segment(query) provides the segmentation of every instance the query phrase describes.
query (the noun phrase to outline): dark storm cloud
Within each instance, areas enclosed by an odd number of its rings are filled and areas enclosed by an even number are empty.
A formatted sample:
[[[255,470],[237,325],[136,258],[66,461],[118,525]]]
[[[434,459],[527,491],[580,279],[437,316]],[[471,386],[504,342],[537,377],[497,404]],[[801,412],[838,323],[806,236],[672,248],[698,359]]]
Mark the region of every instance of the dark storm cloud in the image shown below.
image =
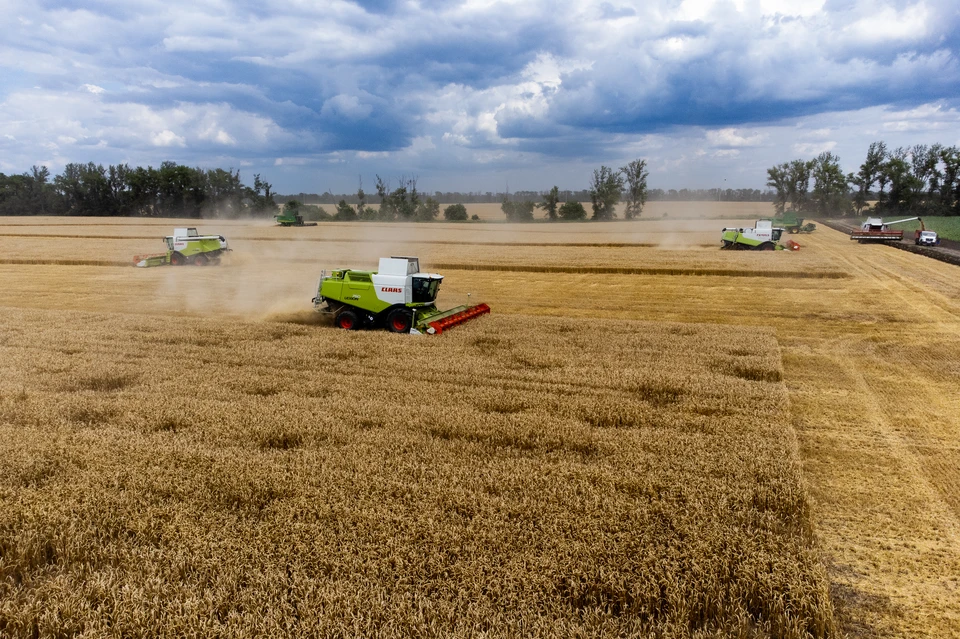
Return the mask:
[[[960,16],[949,0],[876,2],[863,0],[728,2],[472,2],[364,0],[308,4],[297,2],[156,2],[152,0],[29,3],[15,0],[1,18],[0,61],[8,71],[0,82],[0,129],[8,130],[4,148],[17,162],[83,160],[90,145],[124,158],[151,148],[176,150],[187,163],[193,157],[279,158],[289,156],[342,160],[345,153],[430,154],[424,165],[512,164],[511,153],[536,154],[555,159],[600,157],[645,134],[677,135],[678,130],[770,126],[792,119],[874,108],[908,109],[931,103],[950,105],[960,96]],[[38,100],[69,104],[70,114],[51,108],[29,108]]]

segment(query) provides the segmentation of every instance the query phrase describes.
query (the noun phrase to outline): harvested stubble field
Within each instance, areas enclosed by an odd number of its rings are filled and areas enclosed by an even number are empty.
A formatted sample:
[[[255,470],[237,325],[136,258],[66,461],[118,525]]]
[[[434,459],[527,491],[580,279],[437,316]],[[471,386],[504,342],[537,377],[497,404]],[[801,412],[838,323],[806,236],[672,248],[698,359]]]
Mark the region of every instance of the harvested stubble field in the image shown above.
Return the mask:
[[[880,246],[860,246],[825,228],[803,239],[800,253],[732,253],[706,248],[725,221],[707,220],[678,234],[662,221],[592,225],[324,225],[310,229],[268,229],[248,223],[199,225],[232,238],[233,262],[218,269],[56,265],[50,241],[80,260],[96,261],[100,242],[64,237],[100,221],[43,220],[44,227],[13,226],[32,219],[8,219],[0,227],[2,250],[27,263],[0,263],[0,429],[0,584],[0,634],[46,633],[235,635],[261,633],[369,635],[610,635],[658,633],[664,636],[952,636],[960,633],[960,397],[960,284],[955,267]],[[487,300],[495,313],[432,339],[343,332],[318,324],[308,308],[320,268],[372,266],[375,256],[412,253],[447,276],[440,305]],[[174,220],[145,232],[135,222],[94,232],[111,236],[117,261],[157,249]],[[664,247],[665,232],[685,239]]]

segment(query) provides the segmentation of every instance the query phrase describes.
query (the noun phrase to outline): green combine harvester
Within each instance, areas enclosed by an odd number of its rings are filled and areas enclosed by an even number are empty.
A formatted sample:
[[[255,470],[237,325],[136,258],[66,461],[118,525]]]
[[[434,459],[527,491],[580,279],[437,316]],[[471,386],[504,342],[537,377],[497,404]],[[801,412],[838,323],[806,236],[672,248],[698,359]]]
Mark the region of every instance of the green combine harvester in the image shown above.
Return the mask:
[[[219,264],[223,254],[231,250],[226,239],[220,235],[200,236],[196,228],[175,228],[173,235],[163,238],[167,246],[167,252],[148,255],[139,255],[134,257],[134,265],[138,267],[151,267],[169,265],[176,266],[188,264],[202,266],[210,264],[215,265]]]
[[[807,233],[811,233],[816,230],[816,224],[812,223],[808,223],[804,224],[804,218],[798,216],[797,211],[789,210],[771,220],[790,234]]]
[[[438,334],[454,326],[490,312],[488,304],[464,305],[444,311],[437,309],[435,302],[443,276],[438,274],[420,272],[419,260],[415,257],[380,258],[378,272],[346,269],[334,270],[329,275],[322,273],[317,295],[312,301],[317,311],[333,315],[335,325],[348,331],[363,328],[383,328],[396,333],[419,333]]]
[[[722,229],[721,248],[732,250],[779,250],[784,248],[778,243],[785,229],[773,226],[772,220],[757,220],[754,228],[741,228],[729,227]]]
[[[274,216],[278,225],[286,227],[296,226],[300,227],[309,226],[317,226],[317,222],[304,222],[302,215],[292,210],[283,209],[285,210],[283,212]]]

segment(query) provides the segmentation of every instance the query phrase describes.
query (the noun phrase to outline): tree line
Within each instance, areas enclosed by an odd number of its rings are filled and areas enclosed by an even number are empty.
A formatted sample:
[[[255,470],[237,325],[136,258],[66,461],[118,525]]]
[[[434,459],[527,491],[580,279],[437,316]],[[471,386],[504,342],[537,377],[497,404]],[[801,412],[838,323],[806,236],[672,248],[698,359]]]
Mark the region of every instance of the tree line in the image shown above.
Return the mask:
[[[775,191],[745,188],[673,189],[647,188],[647,202],[664,201],[684,201],[773,202]],[[464,204],[485,203],[500,203],[505,199],[512,201],[538,201],[551,191],[529,190],[467,192],[455,191],[434,191],[423,196],[428,195],[441,203],[459,202]],[[299,193],[277,194],[273,197],[279,202],[295,200],[304,204],[336,206],[342,200],[356,207],[359,203],[357,192],[336,194],[329,191],[321,193]],[[559,189],[557,194],[560,202],[573,201],[590,202],[590,189],[571,190],[567,189]],[[380,204],[380,199],[376,193],[365,193],[365,204]]]
[[[767,169],[767,185],[774,190],[774,204],[778,213],[790,210],[828,216],[860,215],[872,200],[875,204],[873,210],[879,213],[921,215],[960,215],[960,148],[938,144],[901,147],[890,150],[883,141],[870,144],[864,161],[857,172],[843,174],[837,156],[829,152],[822,153],[813,160],[792,160]]]
[[[647,185],[648,171],[645,159],[637,159],[616,170],[604,165],[594,170],[591,182],[590,189],[586,192],[591,204],[593,220],[609,220],[616,217],[615,208],[622,198],[625,203],[624,218],[634,219],[640,216],[648,195]],[[530,221],[534,220],[534,209],[541,209],[549,221],[586,219],[587,213],[579,198],[567,200],[561,203],[559,187],[554,185],[551,190],[543,195],[540,203],[529,200],[512,200],[505,196],[502,201],[501,208],[508,221],[517,222]]]
[[[16,175],[0,174],[0,215],[61,215],[199,217],[238,217],[248,214],[275,213],[277,206],[273,198],[272,185],[255,175],[252,187],[242,184],[239,171],[195,168],[164,161],[159,167],[131,167],[125,164],[104,166],[99,164],[68,163],[61,174],[52,177],[47,167],[33,166],[31,171]]]
[[[647,189],[647,161],[639,158],[616,170],[604,165],[594,171],[588,190],[561,190],[556,184],[548,192],[522,191],[511,193],[466,194],[455,192],[425,194],[418,189],[417,177],[400,176],[396,184],[377,175],[374,192],[366,193],[361,183],[356,193],[336,197],[328,192],[321,195],[278,196],[259,174],[254,175],[252,187],[242,183],[239,171],[195,168],[164,161],[158,168],[74,163],[66,165],[60,175],[52,176],[46,167],[36,165],[28,172],[10,176],[0,173],[0,215],[70,215],[194,217],[241,217],[247,215],[274,215],[278,209],[277,201],[286,201],[284,209],[299,211],[306,219],[431,221],[441,216],[441,202],[458,202],[442,209],[444,220],[467,220],[465,204],[480,201],[499,202],[507,221],[532,221],[540,210],[545,220],[613,219],[618,203],[626,202],[624,215],[628,220],[640,216],[646,201],[693,200],[774,201],[776,193],[749,189]],[[332,213],[320,205],[333,204]],[[590,214],[581,202],[590,202]]]
[[[311,204],[292,197],[284,206],[284,212],[296,213],[311,221],[329,220],[430,221],[437,219],[440,214],[440,199],[425,195],[418,190],[416,177],[400,177],[397,187],[392,187],[389,181],[376,175],[376,197],[371,197],[364,191],[361,180],[357,193],[349,201],[345,196],[340,199],[331,215],[321,204]],[[638,218],[647,199],[647,182],[648,172],[645,159],[637,159],[616,170],[603,166],[594,171],[591,187],[587,192],[592,208],[592,220],[614,219],[616,206],[624,197],[626,204],[624,215],[628,219]],[[517,199],[506,194],[501,197],[501,208],[507,220],[513,222],[533,221],[535,210],[541,209],[546,220],[583,220],[588,215],[579,199],[562,200],[559,186],[553,186],[538,203],[530,199]],[[467,209],[461,201],[443,209],[443,218],[449,221],[462,221],[467,219]],[[370,203],[379,203],[379,208],[373,208]]]

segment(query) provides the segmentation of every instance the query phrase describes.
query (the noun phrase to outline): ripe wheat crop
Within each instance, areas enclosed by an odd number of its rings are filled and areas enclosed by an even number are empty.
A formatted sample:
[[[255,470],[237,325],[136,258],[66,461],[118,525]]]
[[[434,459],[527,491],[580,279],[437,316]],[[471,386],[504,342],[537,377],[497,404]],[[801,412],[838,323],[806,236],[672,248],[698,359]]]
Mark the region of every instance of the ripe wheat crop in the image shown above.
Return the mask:
[[[269,222],[26,218],[0,219],[0,629],[0,636],[113,635],[285,635],[796,636],[801,635],[954,636],[960,633],[956,574],[960,574],[959,419],[960,293],[955,267],[883,246],[856,245],[830,228],[799,237],[800,252],[726,252],[713,248],[727,219],[657,219],[654,202],[640,222],[565,224],[325,224],[284,230]],[[495,313],[433,339],[334,331],[309,307],[321,268],[375,268],[378,256],[418,254],[425,268],[445,274],[440,306],[485,300]],[[222,267],[134,269],[127,264],[133,254],[156,252],[174,225],[226,234],[236,251]],[[745,211],[743,222],[768,214]]]
[[[814,547],[794,434],[781,418],[786,399],[777,341],[768,330],[697,325],[489,315],[434,339],[291,324],[4,308],[0,314],[0,634],[7,636],[62,635],[198,636],[303,635],[340,636],[616,636],[653,633],[663,636],[826,637],[834,628],[825,577]]]

